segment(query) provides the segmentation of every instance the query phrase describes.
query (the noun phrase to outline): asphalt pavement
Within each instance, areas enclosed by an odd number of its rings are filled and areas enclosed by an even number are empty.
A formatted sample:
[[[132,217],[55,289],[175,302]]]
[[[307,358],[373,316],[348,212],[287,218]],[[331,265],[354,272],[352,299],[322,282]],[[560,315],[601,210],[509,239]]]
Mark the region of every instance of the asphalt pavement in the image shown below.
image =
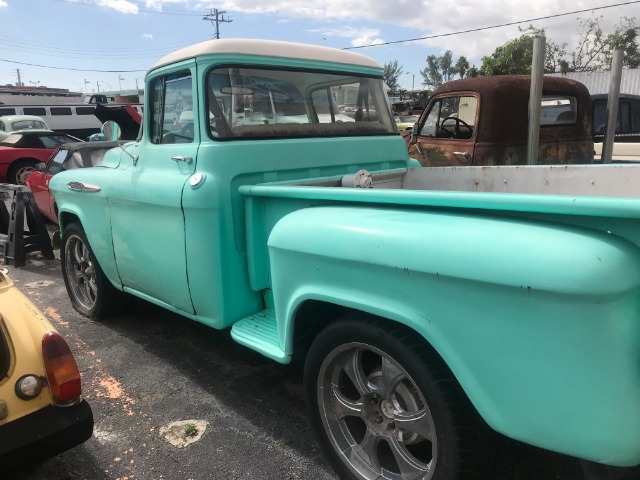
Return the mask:
[[[133,301],[124,314],[101,322],[81,317],[71,306],[62,280],[59,259],[46,260],[38,253],[29,253],[25,268],[9,267],[9,275],[18,287],[43,311],[69,343],[82,374],[84,396],[92,407],[95,420],[94,435],[87,442],[40,465],[31,466],[11,478],[18,480],[63,480],[251,479],[284,480],[302,479],[327,480],[337,478],[322,455],[310,429],[304,407],[301,372],[297,368],[277,364],[235,343],[227,330],[217,331],[141,301]],[[490,438],[480,477],[493,480],[572,480],[581,478],[578,460],[521,444],[496,434]],[[640,479],[640,469],[615,469],[615,480]],[[179,440],[192,442],[184,446]],[[192,434],[184,433],[187,425]]]

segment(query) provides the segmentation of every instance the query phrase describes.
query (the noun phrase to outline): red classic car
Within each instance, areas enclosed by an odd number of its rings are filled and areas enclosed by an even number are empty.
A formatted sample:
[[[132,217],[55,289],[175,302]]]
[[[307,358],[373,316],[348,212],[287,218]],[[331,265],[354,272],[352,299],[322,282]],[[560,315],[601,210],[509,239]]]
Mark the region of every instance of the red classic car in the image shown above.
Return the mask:
[[[59,172],[72,169],[92,167],[99,164],[108,150],[118,146],[118,142],[106,141],[92,141],[85,142],[68,143],[60,146],[50,158],[46,165],[38,165],[38,170],[30,174],[25,183],[30,187],[41,214],[57,224],[57,210],[54,199],[48,187],[51,177]]]
[[[81,141],[75,137],[64,133],[50,131],[35,131],[31,132],[17,132],[10,135],[0,143],[0,181],[16,184],[24,184],[27,177],[36,169],[36,165],[40,162],[46,162],[57,147],[64,143]]]

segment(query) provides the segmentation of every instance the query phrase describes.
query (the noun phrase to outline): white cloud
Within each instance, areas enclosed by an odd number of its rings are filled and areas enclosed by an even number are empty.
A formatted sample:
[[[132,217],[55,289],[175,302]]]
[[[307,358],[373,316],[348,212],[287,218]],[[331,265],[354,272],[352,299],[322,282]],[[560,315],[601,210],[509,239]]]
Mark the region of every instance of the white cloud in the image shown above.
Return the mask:
[[[2,0],[0,0],[0,8],[7,7],[8,7],[8,3],[6,1]]]
[[[145,8],[152,9],[158,11],[162,11],[162,7],[166,4],[187,4],[188,2],[184,0],[145,0]]]
[[[153,40],[153,35],[149,33],[145,33],[141,35],[140,38],[144,40]]]
[[[436,0],[313,0],[260,0],[224,0],[217,6],[231,13],[235,11],[249,14],[272,13],[284,19],[306,19],[320,21],[346,21],[352,24],[383,26],[404,27],[406,33],[398,38],[384,38],[385,41],[401,40],[489,27],[601,6],[601,0],[578,0],[560,5],[556,0],[483,0],[458,0],[448,3]],[[491,54],[495,48],[520,35],[516,25],[492,29],[485,29],[464,34],[445,36],[419,42],[430,47],[443,50],[452,50],[456,56],[464,55],[471,59]],[[524,27],[531,23],[538,28],[545,28],[548,40],[558,43],[569,42],[569,52],[577,39],[578,18],[588,18],[590,14],[586,12],[519,24]],[[382,43],[382,36],[378,33],[367,33],[347,26],[340,34],[337,28],[331,35],[348,38],[352,46]],[[602,25],[610,28],[619,21],[621,16],[640,17],[640,7],[636,5],[596,11],[596,15],[603,15],[605,20]]]
[[[131,14],[138,14],[139,10],[138,6],[134,3],[130,1],[126,0],[97,0],[96,3],[98,6],[111,9],[118,11],[122,13]]]

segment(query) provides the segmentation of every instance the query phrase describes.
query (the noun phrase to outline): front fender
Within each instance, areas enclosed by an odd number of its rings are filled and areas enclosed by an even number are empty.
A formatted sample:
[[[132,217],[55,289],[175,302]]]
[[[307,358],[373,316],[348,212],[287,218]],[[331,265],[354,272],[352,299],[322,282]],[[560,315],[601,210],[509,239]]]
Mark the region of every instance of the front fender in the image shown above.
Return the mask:
[[[67,185],[72,181],[81,181],[79,176],[73,170],[59,173],[51,178],[49,186],[57,205],[59,222],[61,233],[69,222],[78,220],[82,226],[96,258],[106,276],[115,287],[121,289],[121,284],[116,265],[111,232],[110,211],[106,188],[109,179],[104,175],[100,175],[100,169],[85,169],[82,173],[81,182],[88,183],[100,186],[101,190],[97,192],[79,192],[70,190]],[[90,172],[95,170],[99,172]]]
[[[300,210],[283,217],[275,226],[268,240],[275,307],[285,352],[291,353],[294,313],[305,300],[314,299],[336,303],[401,322],[429,341],[449,366],[478,411],[493,428],[509,436],[540,447],[599,462],[622,466],[640,464],[640,381],[638,355],[640,351],[640,253],[634,245],[612,234],[569,225],[480,214],[376,208],[320,207]]]

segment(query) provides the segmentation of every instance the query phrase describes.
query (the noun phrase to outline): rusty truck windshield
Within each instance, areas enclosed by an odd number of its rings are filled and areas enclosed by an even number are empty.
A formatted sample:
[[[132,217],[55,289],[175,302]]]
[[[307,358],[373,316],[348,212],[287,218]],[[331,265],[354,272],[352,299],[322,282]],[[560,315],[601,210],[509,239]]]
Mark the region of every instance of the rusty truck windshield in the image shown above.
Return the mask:
[[[382,79],[315,71],[279,70],[243,67],[224,67],[210,71],[207,78],[207,102],[211,137],[221,139],[244,138],[273,138],[397,134]]]

